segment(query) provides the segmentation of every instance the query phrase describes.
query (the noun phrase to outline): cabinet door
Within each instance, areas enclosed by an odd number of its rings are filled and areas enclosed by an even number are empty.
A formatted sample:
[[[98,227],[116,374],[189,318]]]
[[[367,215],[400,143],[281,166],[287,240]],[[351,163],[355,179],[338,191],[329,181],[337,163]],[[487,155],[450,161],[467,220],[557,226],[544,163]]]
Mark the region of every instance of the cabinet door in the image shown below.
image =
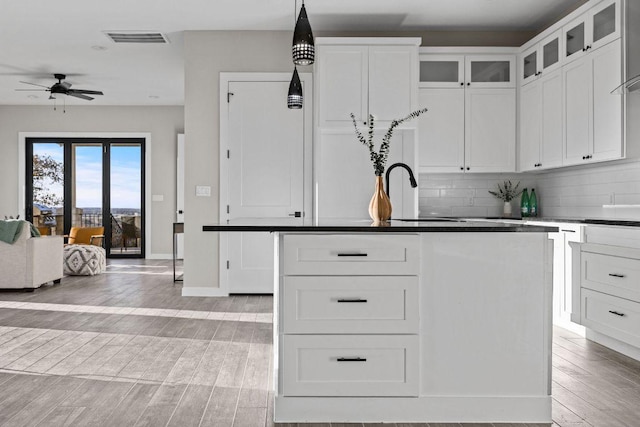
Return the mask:
[[[368,111],[379,121],[389,122],[395,119],[399,119],[411,113],[415,107],[417,95],[417,46],[369,46],[369,106]],[[416,127],[415,123],[408,122],[408,127]]]
[[[558,68],[561,64],[562,40],[562,33],[560,29],[539,42],[540,62],[539,70],[543,73],[548,73]]]
[[[419,72],[419,86],[422,87],[438,88],[443,87],[452,88],[459,87],[464,85],[464,56],[450,55],[440,55],[425,54],[420,55]]]
[[[466,86],[472,88],[508,88],[515,87],[515,55],[476,55],[474,56],[466,56],[465,61],[465,74]]]
[[[516,96],[515,89],[466,89],[465,94],[465,170],[472,172],[515,172],[516,110]]]
[[[532,170],[540,167],[541,113],[542,115],[540,82],[533,82],[521,88],[520,97],[520,171]]]
[[[621,5],[620,0],[605,1],[591,9],[589,17],[590,21],[590,27],[591,31],[589,45],[591,50],[597,49],[620,37],[621,33]]]
[[[563,27],[564,55],[565,63],[578,59],[586,54],[586,47],[588,46],[588,42],[587,38],[591,31],[590,26],[591,21],[588,18],[588,13],[585,13]]]
[[[539,80],[541,99],[540,108],[541,119],[540,162],[541,168],[548,168],[561,166],[563,161],[563,122],[562,75],[561,70],[557,70],[549,74],[543,74]]]
[[[368,48],[363,46],[318,46],[318,59],[316,71],[318,75],[316,87],[319,93],[319,127],[351,126],[350,113],[354,114],[359,123],[363,123],[367,118],[368,86]]]
[[[593,87],[593,144],[591,152],[594,160],[616,159],[622,157],[623,138],[622,129],[623,125],[622,114],[622,96],[610,93],[622,83],[621,41],[615,41],[599,49],[592,51],[589,55],[592,61]]]
[[[565,123],[565,144],[563,164],[567,165],[580,163],[584,162],[590,150],[590,142],[592,138],[592,77],[591,62],[589,57],[584,57],[561,68],[563,75]]]
[[[464,147],[465,125],[464,114],[465,91],[461,88],[454,89],[422,88],[419,91],[419,105],[428,109],[428,112],[418,118],[419,162],[420,172],[459,172],[464,169]]]
[[[541,68],[539,56],[539,45],[536,44],[527,50],[523,52],[520,56],[521,70],[521,84],[524,85],[536,79],[539,74],[540,68]]]

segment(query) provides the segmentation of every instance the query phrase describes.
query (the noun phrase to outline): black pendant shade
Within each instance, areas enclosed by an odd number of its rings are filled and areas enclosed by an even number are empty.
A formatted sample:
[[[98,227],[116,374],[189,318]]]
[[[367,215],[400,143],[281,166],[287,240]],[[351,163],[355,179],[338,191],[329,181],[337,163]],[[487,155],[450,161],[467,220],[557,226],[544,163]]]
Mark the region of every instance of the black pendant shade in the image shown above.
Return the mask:
[[[287,107],[290,109],[301,109],[303,106],[303,95],[301,82],[296,68],[294,68],[294,71],[289,87],[287,99]]]
[[[310,24],[307,15],[305,7],[303,2],[296,24],[293,37],[292,50],[293,62],[297,65],[310,65],[314,63],[315,53],[315,48],[313,36]]]

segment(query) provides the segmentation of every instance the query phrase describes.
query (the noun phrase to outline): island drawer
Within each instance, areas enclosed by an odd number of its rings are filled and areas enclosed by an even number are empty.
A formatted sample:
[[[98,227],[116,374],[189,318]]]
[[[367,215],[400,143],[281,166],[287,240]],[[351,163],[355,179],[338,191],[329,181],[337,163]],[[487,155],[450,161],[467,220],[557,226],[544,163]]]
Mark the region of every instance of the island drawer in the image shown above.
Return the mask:
[[[419,235],[402,235],[382,233],[378,233],[374,235],[284,235],[283,271],[284,275],[417,275],[419,270]]]
[[[282,396],[417,396],[419,391],[418,358],[418,335],[385,335],[284,335],[282,341]]]
[[[582,257],[583,267],[582,271],[583,277],[582,286],[587,288],[633,300],[640,302],[640,260],[597,253],[583,252]]]
[[[594,291],[582,289],[582,324],[597,331],[635,346],[640,346],[640,303],[635,302]]]
[[[286,276],[283,280],[283,287],[281,292],[283,305],[283,333],[418,333],[419,328],[418,276]]]

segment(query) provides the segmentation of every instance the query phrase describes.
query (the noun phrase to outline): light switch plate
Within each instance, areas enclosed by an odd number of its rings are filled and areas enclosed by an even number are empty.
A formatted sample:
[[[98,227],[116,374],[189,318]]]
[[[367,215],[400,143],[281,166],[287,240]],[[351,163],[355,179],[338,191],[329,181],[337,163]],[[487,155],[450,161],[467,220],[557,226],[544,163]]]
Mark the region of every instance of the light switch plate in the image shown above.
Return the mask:
[[[210,197],[211,195],[211,187],[209,186],[196,186],[196,196],[203,197]]]

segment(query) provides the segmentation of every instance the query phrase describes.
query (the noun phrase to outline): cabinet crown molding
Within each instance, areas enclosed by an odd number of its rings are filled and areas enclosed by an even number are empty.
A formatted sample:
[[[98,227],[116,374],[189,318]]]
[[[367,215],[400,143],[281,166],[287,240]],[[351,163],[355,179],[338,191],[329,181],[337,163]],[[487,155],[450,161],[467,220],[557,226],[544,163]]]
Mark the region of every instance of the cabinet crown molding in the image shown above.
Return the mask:
[[[417,37],[318,37],[314,40],[316,45],[385,45],[409,45],[420,46],[423,38]]]

